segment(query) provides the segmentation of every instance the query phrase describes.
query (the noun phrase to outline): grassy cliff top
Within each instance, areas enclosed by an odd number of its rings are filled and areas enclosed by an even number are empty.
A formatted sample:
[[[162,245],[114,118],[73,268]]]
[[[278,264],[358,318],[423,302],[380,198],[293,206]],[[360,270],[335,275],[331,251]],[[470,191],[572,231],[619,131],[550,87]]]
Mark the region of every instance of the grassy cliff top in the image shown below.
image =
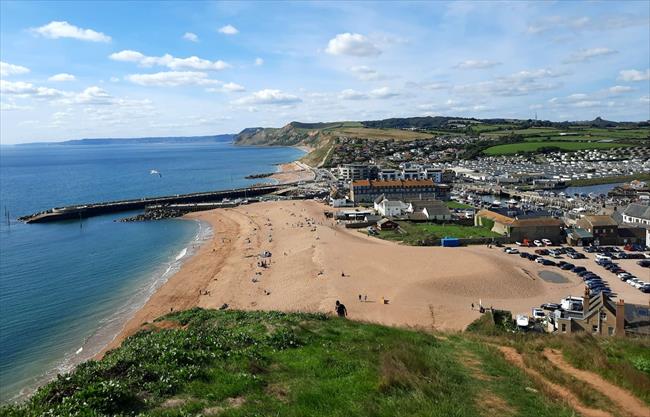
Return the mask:
[[[110,352],[100,361],[90,361],[42,388],[25,404],[0,408],[1,416],[211,416],[503,416],[575,416],[574,411],[564,401],[546,392],[537,380],[509,362],[499,351],[495,343],[511,345],[531,354],[539,350],[541,339],[533,337],[532,342],[522,341],[521,337],[495,332],[494,325],[484,320],[473,327],[478,333],[433,334],[361,323],[315,314],[194,310],[169,315],[143,327],[142,331],[126,340],[122,347]],[[622,361],[643,356],[648,344],[642,341],[608,348]],[[650,385],[646,371],[633,369],[627,381],[643,393]],[[578,395],[586,404],[608,410],[617,409],[611,403],[583,393]],[[571,343],[581,348],[591,342],[596,353],[606,355],[599,342],[589,339],[572,339]]]

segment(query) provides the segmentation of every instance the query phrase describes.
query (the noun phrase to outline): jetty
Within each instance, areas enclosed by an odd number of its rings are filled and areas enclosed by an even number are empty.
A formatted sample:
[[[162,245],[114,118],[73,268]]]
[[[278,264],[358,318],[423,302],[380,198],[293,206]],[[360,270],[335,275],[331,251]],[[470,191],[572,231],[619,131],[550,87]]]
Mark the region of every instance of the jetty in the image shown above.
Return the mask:
[[[150,197],[138,199],[124,200],[58,207],[37,213],[24,216],[17,219],[26,223],[40,223],[72,220],[128,211],[143,210],[150,206],[162,206],[221,202],[225,199],[232,199],[256,197],[279,192],[285,187],[278,185],[262,185],[244,188],[185,194],[179,194],[171,196]]]

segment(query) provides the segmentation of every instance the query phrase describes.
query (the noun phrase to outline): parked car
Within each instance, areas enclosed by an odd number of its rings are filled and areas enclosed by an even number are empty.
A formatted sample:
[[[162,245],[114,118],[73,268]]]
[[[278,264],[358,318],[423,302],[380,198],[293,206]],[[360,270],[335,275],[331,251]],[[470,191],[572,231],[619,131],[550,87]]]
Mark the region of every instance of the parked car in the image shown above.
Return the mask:
[[[641,266],[641,267],[648,268],[650,267],[650,260],[642,260],[637,262],[637,264]]]
[[[539,307],[545,310],[553,311],[557,310],[561,308],[561,305],[556,303],[544,303]]]
[[[576,266],[572,271],[581,277],[586,274],[590,272],[588,271],[587,271],[585,267],[580,266]]]
[[[586,257],[584,254],[576,252],[568,252],[567,255],[568,256],[573,259],[585,259]]]
[[[538,249],[534,251],[536,254],[545,256],[549,254],[549,251],[546,249]]]
[[[539,240],[534,240],[533,242],[535,246],[540,247],[544,246],[542,242]]]
[[[566,263],[562,265],[559,267],[563,270],[572,270],[574,267],[574,265],[569,263]]]
[[[506,248],[505,251],[506,253],[511,254],[518,254],[519,252],[519,250],[515,248]]]
[[[542,239],[541,242],[546,246],[551,246],[552,244],[552,242],[548,239]]]

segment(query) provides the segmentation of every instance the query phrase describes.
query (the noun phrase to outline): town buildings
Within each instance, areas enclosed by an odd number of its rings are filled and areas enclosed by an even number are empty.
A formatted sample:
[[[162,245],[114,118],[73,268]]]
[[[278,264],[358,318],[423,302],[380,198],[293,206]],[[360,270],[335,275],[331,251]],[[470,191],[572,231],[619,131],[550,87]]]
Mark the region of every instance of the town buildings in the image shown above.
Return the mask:
[[[541,211],[532,212],[516,209],[483,209],[476,213],[475,218],[475,226],[489,227],[492,231],[511,238],[516,241],[548,239],[555,243],[561,243],[564,239],[562,232],[563,221],[550,216],[547,212]]]
[[[377,198],[383,194],[388,200],[398,200],[402,201],[419,200],[449,200],[450,196],[450,186],[443,184],[435,184],[432,180],[428,179],[426,180],[362,180],[352,181],[350,188],[350,198],[356,203],[373,203]]]
[[[576,226],[586,231],[592,235],[594,240],[594,243],[598,245],[615,245],[619,243],[618,224],[613,220],[611,216],[605,215],[586,215],[576,221]]]

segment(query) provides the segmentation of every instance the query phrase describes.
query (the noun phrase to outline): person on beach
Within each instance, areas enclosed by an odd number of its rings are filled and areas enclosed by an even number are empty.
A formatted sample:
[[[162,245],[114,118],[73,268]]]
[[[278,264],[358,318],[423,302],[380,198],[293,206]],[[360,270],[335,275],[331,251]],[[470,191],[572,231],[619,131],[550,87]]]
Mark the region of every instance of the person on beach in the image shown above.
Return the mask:
[[[338,316],[344,318],[347,316],[347,310],[344,304],[343,304],[339,302],[341,301],[337,300],[335,305],[335,309]]]
[[[358,295],[359,301],[360,303],[362,300],[362,295],[360,294]]]

